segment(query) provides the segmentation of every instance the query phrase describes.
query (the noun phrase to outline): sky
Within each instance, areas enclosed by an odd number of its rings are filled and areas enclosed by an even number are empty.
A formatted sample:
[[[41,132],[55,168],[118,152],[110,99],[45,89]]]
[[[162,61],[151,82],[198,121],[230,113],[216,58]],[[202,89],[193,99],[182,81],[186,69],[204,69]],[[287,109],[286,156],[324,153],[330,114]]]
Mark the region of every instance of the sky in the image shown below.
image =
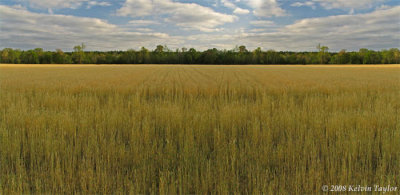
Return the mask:
[[[212,48],[225,49],[232,49],[240,45],[244,45],[249,49],[260,47],[264,50],[291,51],[315,51],[318,44],[328,46],[331,52],[343,49],[350,51],[357,51],[361,48],[365,48],[377,50],[393,48],[400,48],[400,0],[196,0],[52,0],[0,0],[0,48],[14,48],[25,49],[41,48],[49,50],[61,49],[65,51],[71,51],[74,46],[84,42],[87,50],[107,51],[116,50],[139,49],[143,46],[152,50],[158,45],[167,45],[169,49],[186,48],[195,48],[199,50],[204,50]]]

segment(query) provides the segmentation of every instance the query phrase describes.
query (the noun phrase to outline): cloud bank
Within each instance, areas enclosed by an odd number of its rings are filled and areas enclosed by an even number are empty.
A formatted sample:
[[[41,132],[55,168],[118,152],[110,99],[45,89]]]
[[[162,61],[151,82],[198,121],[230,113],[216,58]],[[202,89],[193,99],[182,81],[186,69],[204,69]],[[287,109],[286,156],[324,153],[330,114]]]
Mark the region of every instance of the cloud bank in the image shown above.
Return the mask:
[[[40,47],[51,50],[58,48],[65,50],[71,50],[73,46],[84,42],[89,50],[112,50],[119,49],[138,48],[141,46],[152,47],[157,43],[163,43],[176,46],[183,43],[182,40],[172,37],[165,33],[148,32],[142,33],[141,27],[137,31],[123,28],[100,19],[62,15],[54,15],[34,13],[26,10],[18,9],[0,5],[1,29],[0,41],[2,47],[10,47],[26,49]]]
[[[332,52],[342,49],[356,50],[360,48],[379,49],[400,47],[399,27],[400,23],[399,17],[400,6],[383,6],[369,13],[299,19],[287,25],[282,25],[275,22],[272,18],[287,14],[286,10],[271,12],[260,12],[280,4],[276,1],[272,0],[265,1],[257,0],[224,1],[224,6],[233,13],[239,6],[247,5],[253,8],[254,15],[246,26],[237,27],[235,22],[239,22],[239,16],[218,12],[213,9],[193,3],[183,3],[167,0],[127,0],[117,11],[117,17],[125,17],[127,20],[125,24],[113,24],[104,19],[57,14],[36,13],[19,6],[10,6],[0,5],[0,48],[10,47],[14,48],[29,49],[39,47],[49,50],[59,48],[70,51],[73,46],[84,42],[89,50],[116,50],[137,49],[143,46],[151,49],[160,44],[167,44],[170,48],[193,47],[200,49],[206,49],[215,47],[221,49],[230,49],[238,45],[245,45],[252,49],[259,47],[266,49],[304,51],[313,51],[318,43],[329,46]],[[348,3],[340,4],[342,8],[361,8],[370,6],[366,3]],[[172,25],[167,29],[156,27],[166,24]],[[335,7],[336,3],[332,1],[328,7]],[[314,0],[314,6],[319,5],[318,1]],[[303,5],[291,3],[292,6],[303,6]],[[170,31],[177,28],[179,33]],[[262,5],[273,5],[267,8]],[[55,3],[50,6],[60,6]],[[83,1],[69,1],[77,3]]]
[[[217,12],[210,8],[193,3],[184,3],[176,2],[169,0],[127,0],[121,8],[117,12],[117,16],[129,16],[134,18],[138,17],[159,15],[163,16],[165,22],[172,24],[174,24],[187,30],[198,30],[207,32],[217,31],[221,29],[215,28],[226,23],[232,23],[238,19],[236,16]],[[237,10],[241,13],[244,13],[244,10]]]

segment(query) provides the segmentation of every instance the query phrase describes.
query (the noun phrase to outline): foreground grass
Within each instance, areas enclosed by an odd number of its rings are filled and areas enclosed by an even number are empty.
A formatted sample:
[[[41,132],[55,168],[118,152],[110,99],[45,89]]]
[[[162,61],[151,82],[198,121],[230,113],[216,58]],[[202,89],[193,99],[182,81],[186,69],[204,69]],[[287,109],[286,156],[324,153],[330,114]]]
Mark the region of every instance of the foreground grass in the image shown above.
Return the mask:
[[[302,194],[320,193],[322,185],[384,185],[400,186],[400,97],[400,66],[375,67],[263,66],[40,66],[0,66],[0,194],[21,193],[152,193],[170,194],[207,193],[249,193]]]

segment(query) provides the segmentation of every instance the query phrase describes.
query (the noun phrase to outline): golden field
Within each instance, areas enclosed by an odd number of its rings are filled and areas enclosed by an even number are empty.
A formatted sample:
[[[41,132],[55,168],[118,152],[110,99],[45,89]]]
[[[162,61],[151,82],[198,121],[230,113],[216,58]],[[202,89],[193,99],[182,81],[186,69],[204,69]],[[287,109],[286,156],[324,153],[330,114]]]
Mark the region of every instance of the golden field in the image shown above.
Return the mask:
[[[248,66],[116,65],[0,65],[0,194],[28,193],[129,194],[222,194],[232,193],[255,194],[309,194],[322,193],[322,185],[400,186],[400,65],[334,66]]]

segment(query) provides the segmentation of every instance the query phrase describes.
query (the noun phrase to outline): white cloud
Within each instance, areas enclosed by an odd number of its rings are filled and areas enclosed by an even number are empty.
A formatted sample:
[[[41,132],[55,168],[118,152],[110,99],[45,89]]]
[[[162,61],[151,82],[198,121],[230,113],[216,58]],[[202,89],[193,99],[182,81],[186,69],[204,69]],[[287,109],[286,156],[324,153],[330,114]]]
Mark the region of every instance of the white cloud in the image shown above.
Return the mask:
[[[151,20],[132,20],[128,22],[129,25],[134,26],[144,26],[155,25],[160,24],[159,22]]]
[[[84,2],[89,1],[87,0],[20,0],[23,2],[27,2],[31,7],[36,8],[43,8],[47,9],[56,8],[68,8],[75,9],[81,6],[83,3]]]
[[[92,7],[97,6],[101,6],[105,7],[107,6],[111,6],[111,3],[107,2],[101,2],[93,1],[89,1],[87,4],[86,9],[90,9]]]
[[[276,24],[272,21],[266,20],[260,20],[258,21],[250,21],[250,24],[254,25],[252,26],[263,27],[270,27],[275,25]]]
[[[232,9],[233,9],[233,13],[235,14],[242,15],[249,14],[250,12],[249,10],[241,8],[236,5],[229,0],[221,0],[221,4],[226,7]],[[236,0],[236,2],[238,2],[241,0]]]
[[[88,9],[94,6],[109,6],[112,4],[108,2],[101,2],[90,0],[17,0],[19,1],[28,3],[30,7],[42,9],[48,9],[50,13],[51,12],[53,12],[49,10],[56,9],[60,9],[65,8],[76,9],[80,7],[85,3],[87,4],[86,8]]]
[[[241,15],[245,14],[249,14],[251,12],[249,10],[240,8],[238,7],[239,8],[235,8],[235,11],[234,9],[233,13],[238,14],[243,14]]]
[[[70,49],[75,45],[83,42],[88,46],[88,50],[116,50],[132,48],[138,49],[141,45],[151,49],[160,44],[167,44],[170,48],[193,47],[201,50],[215,47],[230,49],[237,45],[246,45],[250,50],[259,47],[266,49],[303,51],[314,51],[316,44],[320,43],[329,47],[331,51],[339,51],[340,49],[357,50],[361,48],[378,49],[400,47],[400,42],[398,13],[400,13],[400,6],[394,7],[385,6],[370,13],[350,15],[344,15],[316,18],[301,19],[289,25],[283,26],[275,25],[273,21],[259,19],[250,22],[250,28],[246,30],[235,27],[228,29],[216,29],[221,32],[207,33],[183,36],[173,36],[163,33],[155,32],[151,27],[158,22],[150,20],[133,20],[125,26],[118,26],[99,19],[61,15],[54,15],[33,13],[22,9],[17,9],[6,6],[0,6],[0,39],[1,47],[10,47],[26,49],[40,47],[52,50],[56,48]],[[172,13],[168,13],[167,20],[177,20]],[[182,24],[182,28],[191,28],[191,25],[186,25],[184,20],[177,23]],[[211,27],[205,26],[203,30],[207,31]],[[194,20],[190,17],[188,21]]]
[[[398,19],[398,13],[400,13],[400,6],[388,9],[375,11],[371,13],[354,15],[342,15],[319,18],[303,19],[279,29],[275,32],[254,34],[249,33],[245,37],[245,39],[256,44],[271,46],[278,49],[293,50],[312,50],[318,42],[328,46],[333,50],[339,50],[344,48],[352,50],[356,50],[364,47],[374,49],[380,49],[390,47],[400,47],[399,27],[400,23]]]
[[[224,6],[232,9],[236,9],[238,7],[236,5],[229,0],[221,0],[221,2]]]
[[[350,9],[352,8],[357,9],[372,8],[374,4],[383,2],[385,0],[313,0],[316,2],[320,3],[324,8],[329,9],[337,8],[344,9],[348,8]]]
[[[316,9],[315,3],[312,1],[308,1],[304,2],[296,2],[291,4],[291,6],[295,7],[299,7],[306,6],[313,8],[311,9]]]
[[[257,33],[262,32],[263,32],[267,31],[267,29],[261,28],[253,28],[255,29],[250,29],[249,32]]]
[[[382,10],[378,10],[371,13],[351,15],[344,15],[316,18],[298,20],[293,24],[282,27],[274,28],[272,32],[263,26],[272,24],[272,22],[258,21],[251,21],[252,25],[262,27],[247,30],[247,32],[240,31],[232,32],[234,30],[225,30],[219,34],[213,35],[208,34],[192,36],[185,41],[193,46],[200,41],[204,49],[218,46],[228,49],[232,48],[236,45],[246,45],[250,50],[260,46],[264,49],[269,49],[299,51],[315,51],[316,44],[320,43],[329,47],[331,51],[338,51],[342,49],[355,50],[362,48],[376,49],[377,50],[391,48],[400,48],[400,42],[398,13],[400,13],[400,6],[388,8]]]
[[[137,28],[134,30],[141,32],[152,32],[153,30],[149,28]]]
[[[255,16],[264,17],[270,17],[275,16],[279,17],[282,16],[286,16],[288,15],[286,11],[280,7],[280,6],[277,1],[278,0],[242,0],[244,1],[251,7],[254,9],[253,13]]]
[[[34,13],[24,10],[11,8],[11,7],[0,5],[0,32],[0,41],[2,47],[9,47],[27,49],[39,47],[52,50],[58,48],[65,50],[70,50],[75,45],[84,42],[87,46],[87,50],[109,50],[135,48],[136,49],[142,46],[151,48],[160,43],[175,46],[183,44],[183,40],[164,33],[151,32],[147,29],[140,28],[131,30],[117,26],[101,19],[93,18],[81,17],[62,15],[54,15]]]
[[[126,0],[126,1],[123,6],[123,7],[118,10],[117,11],[117,15],[122,16],[128,16],[137,17],[151,15],[153,8],[153,0]]]
[[[169,0],[127,0],[121,9],[117,10],[117,15],[122,16],[128,16],[135,17],[162,15],[165,19],[166,22],[169,22],[188,30],[198,30],[208,32],[216,31],[220,30],[216,27],[227,23],[231,23],[239,19],[235,16],[217,12],[210,8],[206,7],[193,3],[184,3],[176,2]]]
[[[372,8],[374,6],[380,3],[382,3],[387,0],[308,0],[310,1],[302,2],[296,2],[290,5],[293,6],[297,6],[295,7],[303,6],[307,6],[311,7],[315,10],[315,4],[318,3],[318,4],[326,9],[343,9],[348,10]]]

